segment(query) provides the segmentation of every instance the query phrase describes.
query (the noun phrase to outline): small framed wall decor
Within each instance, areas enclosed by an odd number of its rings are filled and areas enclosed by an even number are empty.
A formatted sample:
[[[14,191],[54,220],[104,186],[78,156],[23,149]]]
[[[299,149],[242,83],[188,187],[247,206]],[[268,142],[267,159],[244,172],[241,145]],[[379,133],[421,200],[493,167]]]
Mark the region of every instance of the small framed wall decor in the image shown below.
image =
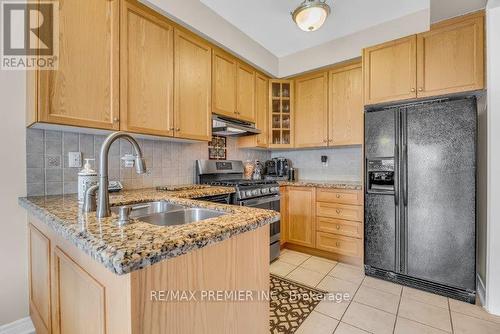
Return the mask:
[[[214,160],[226,160],[227,158],[227,148],[226,143],[227,145],[226,137],[217,136],[213,136],[211,141],[208,143],[208,147],[209,159]]]

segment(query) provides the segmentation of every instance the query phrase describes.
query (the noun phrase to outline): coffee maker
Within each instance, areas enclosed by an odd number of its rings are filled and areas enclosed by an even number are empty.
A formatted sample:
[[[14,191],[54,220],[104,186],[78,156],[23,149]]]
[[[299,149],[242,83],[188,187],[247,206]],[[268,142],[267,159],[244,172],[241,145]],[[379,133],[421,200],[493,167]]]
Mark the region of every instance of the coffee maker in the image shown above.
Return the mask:
[[[274,158],[265,162],[265,175],[266,179],[281,180],[288,180],[288,176],[291,165],[291,161],[283,157],[277,157],[279,158]]]

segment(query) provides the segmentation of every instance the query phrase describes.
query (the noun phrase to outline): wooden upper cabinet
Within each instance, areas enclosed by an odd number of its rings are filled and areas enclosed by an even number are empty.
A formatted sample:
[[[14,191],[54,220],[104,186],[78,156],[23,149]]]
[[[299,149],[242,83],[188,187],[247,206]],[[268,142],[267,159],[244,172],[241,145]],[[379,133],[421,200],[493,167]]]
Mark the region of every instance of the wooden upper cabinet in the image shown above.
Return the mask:
[[[340,68],[329,72],[329,146],[342,145],[359,145],[363,144],[363,115],[364,111],[363,102],[363,87],[362,70],[361,63],[349,66]]]
[[[268,85],[268,80],[266,77],[256,73],[255,80],[255,97],[256,105],[255,103],[256,117],[256,127],[261,130],[261,134],[257,135],[257,146],[262,147],[268,147],[269,137],[268,128],[269,124],[268,117],[269,117],[268,104],[268,94],[269,90]]]
[[[287,187],[287,209],[288,216],[286,221],[288,233],[287,238],[287,242],[304,246],[311,247],[315,247],[315,188],[303,187]]]
[[[364,90],[364,105],[414,98],[417,98],[416,87],[416,36],[414,35],[383,44],[367,48],[363,50]]]
[[[212,92],[212,111],[217,114],[232,117],[236,117],[236,109],[237,105],[236,96],[236,88],[237,62],[235,58],[221,51],[214,49],[212,63],[213,68],[212,73],[213,77]]]
[[[483,89],[484,85],[484,12],[445,21],[432,26],[431,31],[417,35],[417,82],[418,96],[423,97]]]
[[[297,78],[295,81],[295,126],[294,130],[295,142],[295,147],[299,148],[304,147],[312,147],[327,146],[328,142],[328,72],[324,72]]]
[[[42,122],[58,124],[106,129],[118,129],[119,95],[119,0],[104,1],[96,0],[75,1],[71,0],[59,0],[59,14],[61,19],[59,23],[59,64],[57,70],[49,71],[39,71],[39,95],[37,104],[38,120]]]
[[[172,136],[174,132],[173,117],[173,26],[163,17],[140,4],[130,1],[124,1],[122,6],[121,23],[121,49],[120,56],[121,66],[120,71],[121,93],[120,122],[121,130],[146,134]]]
[[[175,136],[178,137],[201,140],[210,140],[212,124],[211,119],[211,48],[209,44],[191,34],[175,29],[175,53],[174,114]]]
[[[269,82],[268,78],[260,74],[256,73],[255,78],[255,112],[256,116],[255,121],[255,127],[261,131],[260,135],[244,136],[238,138],[238,145],[241,147],[258,147],[267,148],[269,143],[269,115],[268,106],[269,98],[268,96],[269,92],[269,87],[268,89]]]
[[[237,118],[242,120],[251,122],[255,123],[255,73],[253,69],[238,62],[237,71],[237,109],[236,107]]]

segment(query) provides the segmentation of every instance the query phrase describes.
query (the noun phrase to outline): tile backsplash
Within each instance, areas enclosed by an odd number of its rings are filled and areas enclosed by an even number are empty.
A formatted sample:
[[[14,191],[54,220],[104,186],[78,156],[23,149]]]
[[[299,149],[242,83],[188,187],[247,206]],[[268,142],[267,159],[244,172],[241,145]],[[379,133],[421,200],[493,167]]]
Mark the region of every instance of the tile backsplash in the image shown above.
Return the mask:
[[[298,179],[309,180],[317,180],[322,181],[327,180],[360,181],[362,178],[362,146],[354,146],[352,147],[346,147],[322,149],[299,150],[287,151],[276,151],[272,152],[272,157],[284,157],[290,159],[293,167],[297,169]],[[327,166],[323,166],[321,160],[322,155],[328,156],[328,161]]]
[[[81,168],[69,168],[68,162],[68,152],[82,152],[82,158],[96,159],[92,164],[95,168],[99,162],[99,150],[106,136],[72,132],[54,131],[35,129],[27,129],[26,139],[27,143],[27,196],[68,194],[77,192],[77,174]],[[109,157],[109,170],[110,180],[120,180],[126,189],[135,189],[151,187],[159,185],[186,184],[195,182],[195,159],[208,159],[208,148],[206,142],[197,142],[191,143],[160,140],[138,139],[147,163],[148,173],[143,175],[137,175],[134,168],[125,168],[121,162],[121,157],[128,153],[133,153],[132,147],[128,141],[124,140],[116,141],[111,147]],[[265,150],[238,149],[236,138],[228,137],[227,144],[227,158],[233,160],[259,160],[264,161],[270,158],[270,152]]]

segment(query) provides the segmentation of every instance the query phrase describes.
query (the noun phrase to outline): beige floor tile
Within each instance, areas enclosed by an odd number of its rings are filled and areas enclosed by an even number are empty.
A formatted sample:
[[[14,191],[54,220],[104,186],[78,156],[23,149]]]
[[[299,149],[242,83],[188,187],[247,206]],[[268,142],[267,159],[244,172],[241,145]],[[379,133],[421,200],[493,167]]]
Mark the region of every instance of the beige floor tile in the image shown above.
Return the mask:
[[[395,295],[390,293],[365,286],[361,286],[356,293],[354,300],[359,303],[374,307],[393,314],[397,313],[399,302],[400,296]]]
[[[317,259],[322,261],[330,263],[336,265],[338,262],[334,260],[331,260],[326,258],[315,256],[311,256],[311,258]]]
[[[290,273],[293,270],[297,268],[297,266],[292,264],[287,263],[280,260],[277,260],[270,264],[270,272],[273,274],[284,277]]]
[[[303,262],[300,266],[307,269],[318,272],[324,275],[325,275],[332,270],[335,266],[335,264],[326,261],[320,258],[314,257],[310,257],[310,258]]]
[[[484,308],[480,306],[467,303],[452,299],[449,300],[451,311],[460,313],[464,314],[485,320],[491,321],[493,322],[500,323],[500,316],[498,316],[488,313]]]
[[[408,287],[403,287],[403,296],[405,296],[418,301],[448,309],[448,298],[435,294],[420,290]]]
[[[392,333],[396,317],[395,315],[361,304],[357,303],[353,301],[344,315],[341,321],[375,334],[382,333]]]
[[[484,320],[478,318],[455,312],[451,312],[453,325],[454,333],[459,334],[496,334],[500,333],[500,324]]]
[[[280,260],[287,263],[295,265],[299,265],[305,261],[309,258],[310,258],[310,255],[288,250],[288,251],[281,254],[279,258],[279,260]]]
[[[334,333],[337,334],[365,334],[370,333],[365,331],[348,324],[341,322],[337,327],[337,328]]]
[[[347,299],[352,300],[359,286],[359,284],[343,280],[330,276],[325,276],[317,286],[318,289],[324,290],[329,292],[342,293],[342,294],[347,293],[349,298]]]
[[[451,333],[451,326],[449,310],[433,305],[420,302],[403,296],[400,303],[398,316],[419,322]]]
[[[365,277],[362,284],[369,287],[377,289],[397,295],[400,295],[402,290],[402,286],[394,283],[375,278],[371,277]]]
[[[331,334],[335,329],[338,323],[338,321],[329,317],[314,311],[306,318],[306,319],[298,329],[295,333],[298,334]]]
[[[319,312],[326,315],[339,320],[341,319],[346,310],[349,305],[350,301],[343,301],[339,298],[338,300],[335,294],[330,294],[331,297],[327,297],[316,306],[315,311]]]
[[[289,279],[308,286],[314,287],[321,281],[324,276],[323,274],[307,269],[299,267],[298,267],[290,273],[285,277]]]
[[[363,269],[359,267],[355,267],[350,265],[339,263],[327,274],[332,276],[359,284],[363,281],[364,277],[365,277]]]
[[[398,317],[396,323],[394,334],[447,334],[448,332],[443,331],[423,324],[404,318]]]

